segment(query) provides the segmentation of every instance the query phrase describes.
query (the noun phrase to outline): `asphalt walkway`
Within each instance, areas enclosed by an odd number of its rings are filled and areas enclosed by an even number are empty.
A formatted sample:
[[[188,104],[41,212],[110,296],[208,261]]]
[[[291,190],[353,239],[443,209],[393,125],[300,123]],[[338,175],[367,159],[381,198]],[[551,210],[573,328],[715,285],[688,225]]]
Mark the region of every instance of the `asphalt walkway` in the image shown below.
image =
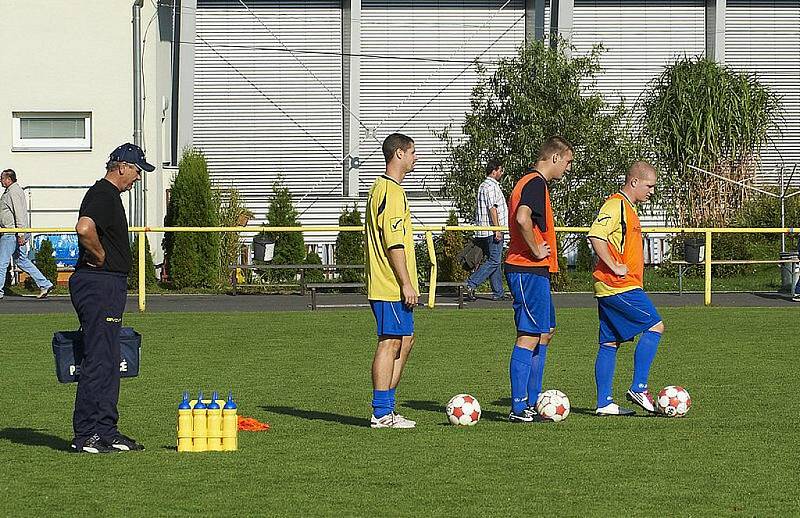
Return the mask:
[[[274,295],[168,295],[154,294],[147,297],[147,312],[254,312],[277,311],[310,311],[310,295],[302,296],[298,294]],[[31,296],[17,296],[7,295],[0,303],[0,314],[74,313],[68,296],[53,296],[40,301]],[[712,305],[723,307],[800,307],[800,303],[792,301],[790,296],[782,293],[714,293]],[[703,306],[703,293],[685,293],[681,295],[674,293],[654,293],[650,296],[657,307],[674,307]],[[366,296],[358,294],[317,294],[318,304],[324,310],[332,308],[355,308],[367,306]],[[594,297],[588,293],[558,293],[553,295],[556,308],[577,307],[595,307]],[[465,303],[464,310],[511,307],[511,301],[494,302],[486,295],[473,302]],[[437,308],[457,308],[457,302],[455,297],[445,295],[437,298]],[[125,312],[138,312],[138,297],[129,296]]]

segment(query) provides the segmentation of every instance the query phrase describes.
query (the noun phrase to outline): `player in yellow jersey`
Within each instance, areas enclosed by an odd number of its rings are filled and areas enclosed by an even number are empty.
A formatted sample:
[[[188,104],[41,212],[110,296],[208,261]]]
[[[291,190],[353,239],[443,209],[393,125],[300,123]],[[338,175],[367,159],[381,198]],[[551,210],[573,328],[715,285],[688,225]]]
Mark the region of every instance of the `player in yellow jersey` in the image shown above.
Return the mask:
[[[664,328],[662,319],[643,289],[643,276],[644,264],[641,226],[635,206],[650,199],[655,187],[657,178],[656,170],[647,162],[634,162],[627,173],[624,186],[604,203],[588,234],[589,239],[598,259],[593,275],[600,324],[599,335],[599,348],[595,365],[597,392],[597,415],[632,415],[634,411],[620,407],[613,401],[612,390],[617,350],[620,344],[631,340],[641,334],[635,350],[633,381],[625,397],[648,412],[654,412],[653,399],[648,390],[648,377]]]
[[[410,211],[405,191],[400,185],[407,173],[413,170],[417,158],[413,139],[395,132],[384,140],[382,148],[386,163],[386,173],[376,179],[369,193],[366,209],[365,269],[368,297],[377,325],[378,343],[372,365],[373,394],[371,428],[414,428],[416,423],[395,412],[395,392],[414,342],[413,308],[418,304],[419,291]]]

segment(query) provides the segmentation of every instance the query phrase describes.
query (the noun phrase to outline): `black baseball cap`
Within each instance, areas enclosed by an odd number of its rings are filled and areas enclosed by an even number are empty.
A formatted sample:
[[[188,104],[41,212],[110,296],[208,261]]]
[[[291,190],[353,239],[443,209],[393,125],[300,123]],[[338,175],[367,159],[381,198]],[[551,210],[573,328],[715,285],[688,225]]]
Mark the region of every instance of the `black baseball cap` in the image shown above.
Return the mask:
[[[116,148],[109,156],[110,161],[129,163],[135,165],[144,171],[151,172],[155,170],[155,167],[147,162],[143,151],[139,146],[129,143],[125,143]]]

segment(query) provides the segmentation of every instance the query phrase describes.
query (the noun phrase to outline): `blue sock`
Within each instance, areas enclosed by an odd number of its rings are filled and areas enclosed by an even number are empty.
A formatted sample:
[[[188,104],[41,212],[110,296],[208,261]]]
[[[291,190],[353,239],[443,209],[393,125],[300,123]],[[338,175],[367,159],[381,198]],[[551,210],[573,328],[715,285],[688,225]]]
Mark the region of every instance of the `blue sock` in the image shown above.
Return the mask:
[[[396,388],[391,388],[387,391],[390,401],[391,411],[393,412],[395,408],[395,404],[396,402],[395,398],[396,392]]]
[[[597,407],[601,408],[613,402],[612,391],[614,374],[616,361],[617,347],[600,344],[595,363],[595,374],[597,393]]]
[[[392,412],[393,410],[393,390],[373,390],[373,398],[372,402],[373,410],[373,414],[376,418],[380,418]]]
[[[661,337],[660,333],[648,330],[642,334],[636,347],[634,355],[634,370],[633,381],[630,390],[634,392],[644,392],[647,388],[650,368],[656,354]]]
[[[542,344],[540,343],[534,351],[532,356],[531,371],[528,382],[528,390],[529,404],[534,406],[542,389],[543,381],[543,376],[548,346],[547,344]]]
[[[528,380],[530,376],[532,355],[532,351],[515,345],[512,352],[509,370],[510,370],[512,409],[513,413],[520,413],[527,405],[527,396]]]

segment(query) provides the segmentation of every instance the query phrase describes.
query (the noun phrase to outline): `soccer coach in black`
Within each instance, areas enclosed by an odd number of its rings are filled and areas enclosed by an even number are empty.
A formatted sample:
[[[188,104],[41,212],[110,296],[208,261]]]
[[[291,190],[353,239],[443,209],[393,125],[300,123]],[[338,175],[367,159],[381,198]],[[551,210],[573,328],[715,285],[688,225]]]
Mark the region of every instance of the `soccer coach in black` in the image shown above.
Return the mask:
[[[81,204],[76,229],[79,242],[79,256],[75,271],[69,281],[70,297],[79,319],[83,334],[84,356],[81,364],[73,417],[74,438],[71,447],[76,452],[97,453],[142,450],[143,446],[132,439],[120,433],[117,427],[120,380],[120,351],[119,336],[127,295],[127,276],[132,262],[128,237],[128,224],[120,193],[130,190],[136,181],[140,181],[142,171],[153,171],[155,167],[146,162],[143,151],[138,146],[128,143],[120,146],[110,154],[105,177],[99,180],[88,190]]]

